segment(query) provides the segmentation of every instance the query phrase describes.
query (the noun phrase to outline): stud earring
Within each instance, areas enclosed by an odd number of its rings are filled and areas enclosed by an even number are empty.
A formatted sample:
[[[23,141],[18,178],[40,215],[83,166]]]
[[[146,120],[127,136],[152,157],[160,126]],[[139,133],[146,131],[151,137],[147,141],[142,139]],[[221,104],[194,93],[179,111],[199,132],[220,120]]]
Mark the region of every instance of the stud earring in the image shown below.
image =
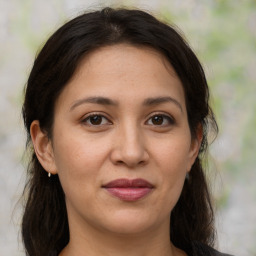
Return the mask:
[[[50,178],[51,177],[51,173],[49,171],[48,173],[48,177]]]
[[[186,180],[188,181],[190,178],[189,172],[187,172],[186,175]]]

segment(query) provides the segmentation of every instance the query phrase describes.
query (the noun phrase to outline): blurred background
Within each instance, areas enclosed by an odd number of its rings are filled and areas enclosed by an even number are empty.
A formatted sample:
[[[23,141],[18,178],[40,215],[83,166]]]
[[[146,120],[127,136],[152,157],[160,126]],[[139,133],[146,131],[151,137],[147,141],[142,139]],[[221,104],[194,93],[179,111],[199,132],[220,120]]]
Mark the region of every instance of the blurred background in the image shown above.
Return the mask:
[[[210,148],[209,177],[215,184],[212,188],[214,192],[217,213],[218,241],[218,248],[222,251],[240,256],[256,256],[256,250],[256,159],[256,48],[256,0],[133,0],[119,1],[73,0],[0,0],[0,175],[0,255],[7,255],[20,256],[24,254],[19,232],[21,217],[20,213],[21,209],[17,202],[23,189],[25,177],[24,151],[25,141],[25,133],[22,125],[21,108],[24,86],[32,65],[35,55],[52,32],[69,19],[84,11],[108,5],[117,6],[121,5],[138,7],[153,13],[165,21],[176,24],[183,33],[196,53],[204,66],[211,90],[212,100],[212,105],[215,111],[220,130],[219,135]]]

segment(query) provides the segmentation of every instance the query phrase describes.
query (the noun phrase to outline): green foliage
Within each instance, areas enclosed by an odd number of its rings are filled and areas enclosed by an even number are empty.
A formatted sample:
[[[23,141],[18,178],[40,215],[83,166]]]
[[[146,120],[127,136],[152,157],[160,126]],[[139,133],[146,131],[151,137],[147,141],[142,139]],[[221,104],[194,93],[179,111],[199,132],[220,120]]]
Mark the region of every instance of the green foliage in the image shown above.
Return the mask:
[[[214,98],[213,105],[220,127],[220,143],[230,136],[228,144],[223,153],[227,156],[219,158],[215,157],[223,171],[239,177],[247,172],[253,172],[255,166],[256,136],[254,136],[256,128],[256,102],[254,98],[256,91],[256,0],[246,0],[242,1],[228,0],[216,0],[214,1],[192,1],[191,6],[183,7],[179,10],[175,9],[175,13],[163,7],[162,15],[169,21],[178,24],[185,33],[192,46],[197,53],[205,68],[209,84]]]

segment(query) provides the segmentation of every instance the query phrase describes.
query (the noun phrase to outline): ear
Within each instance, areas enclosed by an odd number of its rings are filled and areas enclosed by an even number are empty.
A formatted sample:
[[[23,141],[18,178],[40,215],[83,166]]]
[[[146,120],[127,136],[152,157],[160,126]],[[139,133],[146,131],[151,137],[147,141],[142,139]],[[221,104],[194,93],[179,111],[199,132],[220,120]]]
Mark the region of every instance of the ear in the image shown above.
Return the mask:
[[[36,155],[40,163],[47,173],[55,174],[57,173],[57,169],[55,164],[53,150],[52,143],[48,136],[45,132],[41,130],[39,120],[34,120],[36,121],[33,121],[30,127],[30,133]]]
[[[203,137],[203,128],[201,124],[199,124],[197,128],[196,133],[194,137],[192,137],[191,142],[189,154],[189,159],[187,168],[187,172],[189,172],[197,157],[198,156],[202,141]]]

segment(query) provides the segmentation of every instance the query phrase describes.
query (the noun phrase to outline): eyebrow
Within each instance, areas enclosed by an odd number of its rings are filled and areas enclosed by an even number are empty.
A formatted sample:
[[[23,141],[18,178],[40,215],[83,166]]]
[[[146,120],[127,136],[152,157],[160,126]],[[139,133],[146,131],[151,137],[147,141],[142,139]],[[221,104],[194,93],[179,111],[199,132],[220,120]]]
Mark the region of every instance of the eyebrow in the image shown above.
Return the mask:
[[[95,104],[104,105],[117,106],[118,104],[117,102],[105,97],[87,97],[89,98],[85,98],[75,101],[72,105],[70,109],[70,111],[77,107],[78,106],[86,103],[90,103]]]
[[[149,98],[144,100],[143,105],[149,106],[153,105],[157,105],[170,102],[175,104],[181,111],[182,112],[183,112],[182,105],[175,99],[171,97],[167,96],[162,96],[164,97],[159,97]]]
[[[103,105],[114,106],[118,106],[118,102],[108,98],[99,96],[94,96],[96,97],[91,97],[80,99],[74,102],[71,107],[70,110],[71,111],[75,108],[83,104],[89,103]],[[146,106],[158,105],[161,104],[170,102],[173,103],[183,112],[183,110],[181,104],[175,99],[171,97],[159,96],[161,97],[148,98],[143,101],[143,105]]]

